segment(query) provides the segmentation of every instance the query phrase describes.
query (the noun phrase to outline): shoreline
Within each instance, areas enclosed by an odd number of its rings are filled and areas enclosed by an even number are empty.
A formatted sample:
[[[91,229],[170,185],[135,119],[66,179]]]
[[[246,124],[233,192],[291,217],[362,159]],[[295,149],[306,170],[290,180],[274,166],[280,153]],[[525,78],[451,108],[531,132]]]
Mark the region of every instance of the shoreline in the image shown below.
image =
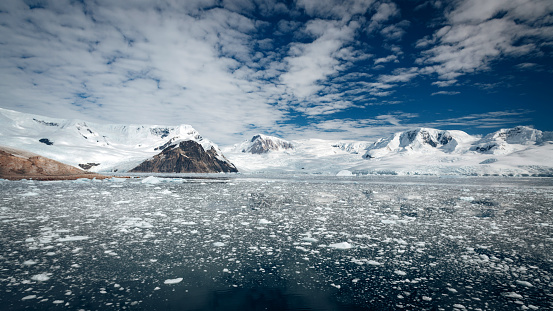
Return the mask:
[[[112,178],[115,176],[110,176],[92,173],[88,174],[66,175],[12,175],[0,176],[0,179],[5,179],[13,181],[22,180],[26,179],[29,180],[47,181],[68,180],[75,180],[84,178],[89,179],[107,179]],[[128,178],[130,177],[125,177],[121,176],[120,178]]]

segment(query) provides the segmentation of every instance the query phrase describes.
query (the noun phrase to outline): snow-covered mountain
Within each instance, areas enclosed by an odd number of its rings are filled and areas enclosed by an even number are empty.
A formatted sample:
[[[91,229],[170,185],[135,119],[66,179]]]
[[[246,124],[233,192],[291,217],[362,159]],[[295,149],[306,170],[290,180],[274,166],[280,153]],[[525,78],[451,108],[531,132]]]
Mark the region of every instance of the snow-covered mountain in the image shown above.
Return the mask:
[[[461,131],[445,131],[433,129],[421,128],[409,131],[396,133],[387,138],[379,140],[368,148],[364,156],[367,162],[350,169],[359,173],[378,174],[398,174],[402,175],[423,174],[442,175],[446,174],[463,175],[516,175],[520,176],[531,175],[538,176],[553,175],[553,136],[551,132],[544,132],[524,126],[520,126],[510,129],[501,129],[482,138],[470,135]]]
[[[449,154],[466,152],[469,146],[478,139],[462,131],[447,131],[428,128],[419,128],[413,130],[395,133],[389,137],[380,139],[371,146],[368,147],[364,156],[366,158],[380,158],[395,153],[418,154],[423,154],[434,153],[438,151]]]
[[[544,132],[526,127],[517,127],[512,129],[504,129],[483,137],[470,135],[462,131],[420,128],[394,134],[373,143],[357,141],[334,141],[315,139],[290,141],[295,149],[259,154],[246,153],[240,144],[224,150],[228,158],[243,172],[272,173],[288,173],[335,174],[346,175],[348,171],[358,174],[431,175],[524,175],[544,176],[553,175],[553,136],[551,132]],[[482,146],[492,146],[487,152],[483,152]]]
[[[184,141],[193,141],[202,146],[206,152],[213,149],[218,158],[226,160],[216,144],[204,138],[190,125],[167,126],[161,125],[121,125],[92,123],[79,120],[67,120],[22,113],[0,108],[0,145],[26,150],[70,165],[76,166],[96,172],[117,171],[126,171],[138,166],[141,162],[158,154],[168,147]]]
[[[548,141],[553,141],[553,132],[544,132],[525,126],[516,126],[518,127],[507,129],[502,129],[496,132],[487,135],[473,146],[472,145],[471,150],[486,154],[508,154],[522,150],[527,149],[529,145],[541,145]]]
[[[277,137],[259,134],[257,134],[250,139],[243,142],[239,144],[233,145],[233,150],[245,153],[258,154],[262,154],[274,151],[281,151],[294,149],[293,144],[287,141]]]
[[[281,148],[261,153],[252,153],[248,151],[250,146],[256,141],[258,136],[265,137],[270,137],[270,136],[255,135],[253,138],[227,148],[223,148],[223,152],[231,162],[235,164],[240,172],[253,173],[292,173],[333,174],[338,173],[340,167],[349,167],[363,162],[361,155],[370,142],[348,141],[341,141],[314,139],[309,139],[286,141],[271,136],[271,142],[281,142],[281,146],[287,145],[293,148]]]

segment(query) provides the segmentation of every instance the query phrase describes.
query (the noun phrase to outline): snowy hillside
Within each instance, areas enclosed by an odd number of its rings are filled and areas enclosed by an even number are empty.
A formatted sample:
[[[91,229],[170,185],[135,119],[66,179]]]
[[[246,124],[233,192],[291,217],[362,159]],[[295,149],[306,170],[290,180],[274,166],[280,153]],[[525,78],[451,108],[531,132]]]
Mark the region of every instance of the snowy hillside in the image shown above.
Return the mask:
[[[409,131],[396,133],[385,139],[380,139],[368,148],[364,156],[368,161],[350,169],[355,172],[369,174],[428,175],[487,175],[546,176],[553,175],[553,145],[551,132],[544,132],[528,127],[520,126],[510,129],[502,129],[481,139],[461,131],[444,131],[433,129],[421,128]]]
[[[91,123],[79,120],[65,120],[17,112],[0,108],[0,145],[27,150],[58,161],[95,172],[108,171],[125,171],[133,168],[146,159],[158,154],[166,147],[190,140],[197,142],[206,150],[213,148],[223,157],[218,147],[210,141],[201,137],[199,133],[190,125],[169,126],[149,125],[120,125]]]
[[[483,138],[470,135],[462,131],[422,128],[396,133],[373,143],[356,141],[332,141],[315,139],[290,141],[295,149],[261,154],[244,153],[242,145],[236,145],[231,148],[224,149],[226,155],[238,168],[241,172],[270,173],[303,173],[347,176],[349,171],[358,174],[427,175],[487,175],[548,176],[553,175],[553,136],[551,132],[544,132],[526,127],[518,127],[511,129],[504,129]]]
[[[249,139],[239,144],[234,145],[232,149],[235,152],[239,152],[255,154],[262,154],[274,151],[281,151],[294,149],[293,144],[285,140],[281,139],[277,137],[258,134]]]
[[[463,153],[467,151],[471,144],[475,142],[477,138],[469,135],[462,131],[448,131],[426,128],[420,128],[414,130],[396,133],[385,139],[380,139],[371,146],[367,148],[364,158],[380,158],[394,153],[417,154],[429,154],[437,152],[450,153]]]
[[[524,126],[519,126],[509,129],[502,129],[486,136],[470,149],[478,152],[488,154],[508,154],[522,150],[527,149],[529,145],[540,145],[553,140],[553,132],[545,132]]]
[[[335,174],[343,168],[363,163],[364,161],[361,156],[369,142],[342,141],[335,141],[316,139],[306,139],[304,140],[295,140],[288,142],[293,148],[283,149],[257,154],[248,153],[244,147],[248,141],[227,148],[223,148],[223,152],[230,161],[235,164],[240,172],[273,173],[300,173],[323,174]]]

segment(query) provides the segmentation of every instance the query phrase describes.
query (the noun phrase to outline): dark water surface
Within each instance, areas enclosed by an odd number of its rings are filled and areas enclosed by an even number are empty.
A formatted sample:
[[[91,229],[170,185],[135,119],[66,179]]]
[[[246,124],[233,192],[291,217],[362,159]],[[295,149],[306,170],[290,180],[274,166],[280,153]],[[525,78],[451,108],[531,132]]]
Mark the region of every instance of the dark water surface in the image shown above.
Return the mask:
[[[112,310],[414,310],[553,310],[553,180],[545,178],[475,178],[385,177],[347,178],[321,177],[188,179],[166,178],[63,182],[0,181],[0,309],[5,310]]]

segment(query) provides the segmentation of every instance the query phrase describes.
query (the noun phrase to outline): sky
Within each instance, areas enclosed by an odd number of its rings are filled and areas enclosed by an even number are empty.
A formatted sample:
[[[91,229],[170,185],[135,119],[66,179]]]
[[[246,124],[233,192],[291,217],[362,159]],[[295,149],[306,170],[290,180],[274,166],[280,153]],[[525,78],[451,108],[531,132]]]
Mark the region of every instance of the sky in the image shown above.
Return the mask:
[[[67,0],[1,0],[0,5],[0,107],[39,115],[104,123],[173,125],[190,124],[205,137],[221,145],[231,145],[259,133],[290,139],[316,138],[372,141],[395,132],[420,127],[463,130],[471,134],[486,134],[502,128],[526,125],[551,132],[553,127],[553,0],[353,0],[349,1],[333,0],[149,0],[124,1],[110,0],[79,1]]]

